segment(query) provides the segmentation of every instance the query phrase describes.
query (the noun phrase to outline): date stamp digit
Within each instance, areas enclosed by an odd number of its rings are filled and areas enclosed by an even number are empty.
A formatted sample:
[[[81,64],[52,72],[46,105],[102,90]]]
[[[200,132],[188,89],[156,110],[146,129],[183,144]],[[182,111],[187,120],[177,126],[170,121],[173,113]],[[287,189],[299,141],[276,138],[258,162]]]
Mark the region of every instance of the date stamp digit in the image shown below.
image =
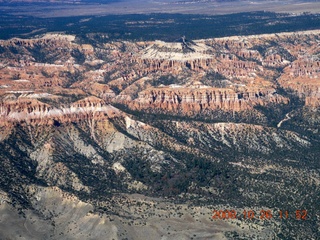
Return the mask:
[[[213,213],[212,219],[236,219],[237,215],[236,217],[237,214],[235,210],[224,210],[226,211],[218,210],[214,210]]]
[[[251,219],[269,220],[277,218],[278,219],[282,220],[286,220],[292,218],[293,218],[297,220],[307,220],[307,214],[308,214],[307,210],[297,210],[293,213],[291,213],[287,210],[283,210],[272,212],[272,210],[269,210],[261,209],[260,212],[256,212],[253,210],[245,210],[240,214],[238,214],[236,210],[213,210],[213,212],[212,219],[216,220],[237,219],[246,219],[253,220]]]

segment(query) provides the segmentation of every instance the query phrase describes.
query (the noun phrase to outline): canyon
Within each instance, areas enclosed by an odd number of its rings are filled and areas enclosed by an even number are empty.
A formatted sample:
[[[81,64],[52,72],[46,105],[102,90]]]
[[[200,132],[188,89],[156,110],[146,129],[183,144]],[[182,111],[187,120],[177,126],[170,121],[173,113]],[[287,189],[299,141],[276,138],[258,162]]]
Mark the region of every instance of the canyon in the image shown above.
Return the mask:
[[[0,237],[12,239],[70,239],[74,238],[97,239],[144,239],[152,235],[156,239],[233,239],[250,238],[254,239],[317,238],[320,226],[318,206],[320,186],[319,160],[320,138],[320,30],[191,40],[183,36],[175,42],[155,41],[110,41],[101,34],[87,35],[85,39],[79,36],[60,33],[47,33],[31,39],[14,38],[0,41],[0,199]],[[263,209],[270,209],[275,216],[267,221],[243,219],[240,214],[250,208],[258,214]],[[240,218],[212,220],[213,209],[235,209]],[[308,209],[308,221],[293,219],[296,209]],[[276,215],[282,208],[290,211],[290,218],[285,222]]]
[[[36,113],[32,107],[26,111],[42,118],[42,113],[49,116],[48,106],[37,103],[37,99],[54,102],[64,102],[67,98],[72,109],[71,97],[79,94],[84,97],[94,96],[107,104],[121,104],[130,109],[140,111],[170,112],[170,114],[184,116],[209,115],[217,110],[229,113],[236,112],[240,115],[249,110],[255,112],[256,106],[267,106],[273,104],[288,104],[291,98],[281,90],[290,90],[304,102],[305,107],[318,107],[320,103],[319,72],[319,31],[307,31],[291,33],[269,34],[257,36],[233,37],[189,41],[184,38],[174,44],[160,41],[150,42],[123,42],[101,43],[98,48],[88,44],[78,44],[74,36],[57,34],[47,34],[37,39],[12,39],[0,42],[1,52],[0,72],[1,80],[0,92],[3,97],[3,118],[9,117],[11,109],[23,112],[18,106],[11,106],[10,98],[16,99],[15,95],[19,95],[16,104],[26,107],[40,104]],[[60,115],[69,114],[70,110],[62,111]],[[88,101],[90,107],[97,106],[90,104],[90,97]],[[308,38],[308,43],[302,40]],[[256,111],[257,117],[261,115]]]

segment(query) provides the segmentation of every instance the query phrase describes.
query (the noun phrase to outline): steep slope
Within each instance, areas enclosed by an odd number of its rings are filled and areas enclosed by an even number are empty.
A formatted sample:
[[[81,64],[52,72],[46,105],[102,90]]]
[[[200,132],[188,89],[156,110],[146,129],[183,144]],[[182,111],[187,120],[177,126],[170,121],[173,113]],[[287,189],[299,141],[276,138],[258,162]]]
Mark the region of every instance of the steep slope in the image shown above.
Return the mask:
[[[162,224],[152,222],[168,215],[173,228],[179,234],[179,223],[171,214],[176,214],[192,224],[197,215],[187,217],[191,212],[185,203],[196,203],[204,206],[202,222],[209,225],[220,226],[210,222],[212,209],[221,208],[218,206],[232,206],[240,211],[255,204],[259,206],[266,206],[276,212],[278,208],[286,208],[293,213],[301,202],[311,212],[316,212],[316,202],[319,195],[319,174],[313,169],[320,164],[317,160],[319,144],[312,139],[294,132],[249,124],[219,123],[214,124],[189,121],[149,120],[149,124],[139,121],[136,116],[130,116],[118,110],[113,110],[119,113],[113,117],[95,118],[91,114],[84,119],[79,117],[72,120],[54,124],[44,121],[23,121],[11,122],[10,128],[3,128],[6,132],[1,143],[1,178],[2,200],[1,211],[6,214],[13,207],[21,212],[13,218],[25,223],[3,233],[3,236],[14,236],[19,233],[25,235],[25,225],[32,236],[68,239],[72,235],[87,236],[98,239],[105,235],[105,228],[111,236],[141,236],[138,229],[145,224],[152,225],[161,232]],[[178,205],[164,211],[157,207],[152,210],[136,210],[141,208],[129,199],[134,198],[133,193],[140,193],[153,197],[165,197],[180,202],[185,210],[180,212]],[[310,214],[310,222],[292,222],[277,228],[280,220],[275,217],[270,223],[270,228],[277,233],[283,232],[288,236],[293,235],[295,226],[303,224],[308,234],[316,234],[317,215]],[[227,222],[224,229],[218,231],[220,236],[233,236],[233,230],[248,237],[248,232],[237,228],[238,221]],[[124,193],[128,193],[129,209],[124,211],[122,197]],[[262,222],[249,223],[239,220],[244,227],[261,226]],[[294,188],[304,192],[292,198],[288,194]],[[265,237],[270,235],[262,229],[250,233],[261,234]],[[198,236],[218,236],[209,231],[205,231]],[[159,198],[151,199],[151,204],[161,205]],[[38,231],[41,225],[46,225],[46,230]],[[141,211],[149,216],[141,219]],[[133,217],[135,224],[131,226],[129,219]],[[95,119],[95,126],[92,130],[91,121]],[[64,219],[70,219],[67,225],[63,224]],[[308,194],[309,198],[305,199],[303,194]],[[165,219],[163,224],[170,224]],[[196,226],[192,232],[198,231]],[[168,236],[168,232],[162,234]]]

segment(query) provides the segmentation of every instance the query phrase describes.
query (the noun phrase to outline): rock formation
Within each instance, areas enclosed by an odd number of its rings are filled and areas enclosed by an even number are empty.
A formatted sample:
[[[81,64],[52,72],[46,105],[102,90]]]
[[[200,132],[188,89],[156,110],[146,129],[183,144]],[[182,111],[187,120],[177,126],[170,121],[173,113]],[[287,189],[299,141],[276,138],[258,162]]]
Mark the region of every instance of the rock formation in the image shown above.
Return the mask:
[[[239,92],[237,93],[230,89],[216,89],[212,88],[190,89],[181,88],[177,87],[178,88],[165,88],[149,89],[140,93],[138,98],[133,102],[131,106],[136,109],[151,108],[160,108],[172,112],[177,111],[181,111],[185,113],[192,112],[200,112],[206,109],[219,109],[227,111],[241,111],[251,109],[253,106],[258,104],[263,105],[271,102],[278,103],[286,103],[288,100],[276,94],[275,90],[250,92]]]
[[[319,39],[317,30],[293,33],[269,34],[257,36],[240,36],[190,41],[183,38],[178,42],[169,43],[161,41],[139,42],[111,42],[93,47],[89,44],[78,44],[74,36],[59,34],[47,34],[40,38],[34,39],[12,39],[5,41],[1,40],[0,45],[2,49],[0,56],[0,94],[53,93],[58,96],[89,95],[94,95],[109,103],[120,103],[137,110],[148,108],[157,108],[164,110],[198,113],[205,109],[220,109],[224,111],[244,111],[258,105],[265,105],[269,103],[289,103],[289,98],[279,95],[277,88],[291,89],[309,106],[317,107],[319,103],[319,64],[318,43]],[[28,109],[20,112],[29,112],[28,108],[39,108],[38,103],[20,103]],[[308,38],[309,46],[305,44],[304,38]],[[4,101],[3,106],[9,104]]]
[[[16,122],[26,122],[32,124],[56,125],[58,124],[70,122],[78,122],[86,120],[93,120],[91,119],[99,120],[109,118],[115,116],[119,111],[115,108],[107,104],[102,100],[95,97],[90,97],[74,102],[68,106],[63,104],[59,107],[54,107],[44,103],[36,99],[32,99],[25,97],[13,101],[11,100],[3,101],[0,106],[0,118],[2,123],[9,122],[15,123]]]

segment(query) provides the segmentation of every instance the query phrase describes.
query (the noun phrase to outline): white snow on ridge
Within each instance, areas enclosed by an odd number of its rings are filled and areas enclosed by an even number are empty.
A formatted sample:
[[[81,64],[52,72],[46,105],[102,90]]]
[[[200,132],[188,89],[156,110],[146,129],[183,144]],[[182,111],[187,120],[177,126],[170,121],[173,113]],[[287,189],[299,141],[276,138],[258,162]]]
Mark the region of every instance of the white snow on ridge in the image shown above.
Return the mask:
[[[12,80],[15,82],[31,82],[29,80],[23,79],[20,79],[16,80]]]
[[[88,107],[72,107],[59,109],[57,108],[52,109],[48,108],[47,107],[45,111],[39,111],[37,108],[36,110],[29,113],[25,111],[20,112],[18,111],[13,111],[8,114],[7,113],[6,109],[4,109],[0,108],[0,116],[7,119],[7,120],[16,121],[20,121],[28,119],[38,119],[49,118],[60,117],[64,115],[78,114],[82,114],[85,115],[90,114],[94,115],[99,112],[104,112],[108,114],[108,112],[118,112],[114,108],[108,105],[105,106],[95,107],[94,106]]]

